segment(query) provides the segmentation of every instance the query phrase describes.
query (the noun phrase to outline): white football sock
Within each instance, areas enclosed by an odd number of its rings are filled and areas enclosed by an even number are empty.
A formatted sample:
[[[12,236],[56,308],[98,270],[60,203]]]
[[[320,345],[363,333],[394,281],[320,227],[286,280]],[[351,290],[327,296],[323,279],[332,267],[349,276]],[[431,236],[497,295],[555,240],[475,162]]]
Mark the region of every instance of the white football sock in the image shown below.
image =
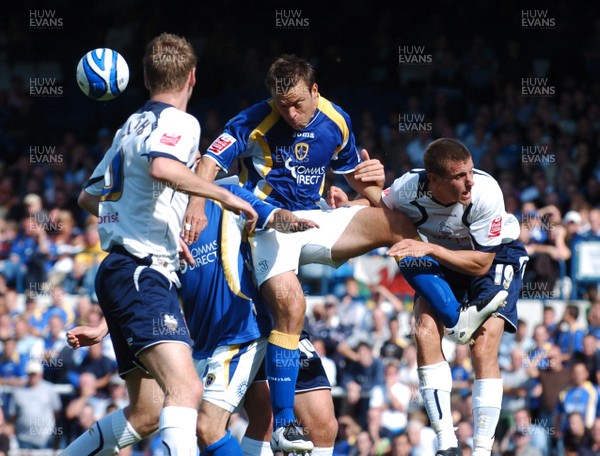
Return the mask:
[[[452,381],[450,365],[445,361],[432,365],[419,367],[419,389],[424,400],[426,409],[433,429],[437,435],[438,449],[446,449],[459,446],[457,440],[454,430],[451,411],[451,397]]]
[[[243,437],[241,444],[242,450],[244,456],[274,456],[270,446],[269,442],[260,441],[252,439],[247,437]]]
[[[473,385],[472,400],[474,427],[474,434],[473,438],[474,446],[473,456],[490,456],[494,440],[495,431],[500,417],[503,389],[503,383],[501,378],[494,378],[492,379],[485,379],[475,380]]]
[[[142,438],[135,430],[125,417],[122,408],[102,418],[83,434],[68,446],[61,454],[61,456],[78,456],[93,453],[98,456],[112,456],[117,454],[119,450],[139,442]]]
[[[163,447],[168,448],[169,452],[168,454],[172,456],[197,456],[197,444],[196,433],[198,412],[194,408],[175,406],[168,406],[163,408],[160,417],[160,424],[159,428]]]

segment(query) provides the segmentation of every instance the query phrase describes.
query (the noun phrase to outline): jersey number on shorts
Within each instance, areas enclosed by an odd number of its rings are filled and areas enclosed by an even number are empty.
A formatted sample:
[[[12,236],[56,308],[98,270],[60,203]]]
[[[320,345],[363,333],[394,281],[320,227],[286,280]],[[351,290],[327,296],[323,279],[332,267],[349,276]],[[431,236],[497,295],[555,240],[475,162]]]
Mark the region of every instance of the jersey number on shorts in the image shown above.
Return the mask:
[[[495,268],[494,277],[494,285],[501,285],[504,289],[508,289],[512,282],[514,275],[514,266],[507,264],[497,264]],[[519,270],[520,270],[521,280],[523,280],[525,269],[527,263],[528,257],[520,257],[519,260],[520,265]]]
[[[116,201],[121,198],[123,189],[123,165],[124,157],[122,149],[115,155],[110,164],[104,176],[104,185],[102,190],[101,201]]]

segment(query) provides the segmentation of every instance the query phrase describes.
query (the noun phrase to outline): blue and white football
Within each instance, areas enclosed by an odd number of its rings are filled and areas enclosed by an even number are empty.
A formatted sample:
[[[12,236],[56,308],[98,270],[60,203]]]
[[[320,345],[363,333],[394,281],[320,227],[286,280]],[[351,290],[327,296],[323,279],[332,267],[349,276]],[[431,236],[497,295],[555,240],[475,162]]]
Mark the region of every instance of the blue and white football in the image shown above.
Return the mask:
[[[127,86],[129,79],[129,68],[124,58],[117,52],[111,49],[105,48],[100,48],[88,52],[81,59],[78,64],[76,73],[78,85],[85,94],[91,98],[102,101],[110,100],[116,97],[124,91]]]

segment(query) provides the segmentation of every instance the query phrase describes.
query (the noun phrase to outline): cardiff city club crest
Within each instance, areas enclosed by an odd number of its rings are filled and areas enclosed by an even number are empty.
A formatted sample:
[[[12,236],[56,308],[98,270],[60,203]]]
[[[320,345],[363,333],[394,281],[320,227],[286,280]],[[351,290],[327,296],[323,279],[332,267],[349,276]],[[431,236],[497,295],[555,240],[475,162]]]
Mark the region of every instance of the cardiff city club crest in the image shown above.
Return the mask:
[[[309,149],[309,145],[308,144],[303,142],[300,142],[294,145],[294,152],[297,159],[300,161],[304,160],[308,154]]]

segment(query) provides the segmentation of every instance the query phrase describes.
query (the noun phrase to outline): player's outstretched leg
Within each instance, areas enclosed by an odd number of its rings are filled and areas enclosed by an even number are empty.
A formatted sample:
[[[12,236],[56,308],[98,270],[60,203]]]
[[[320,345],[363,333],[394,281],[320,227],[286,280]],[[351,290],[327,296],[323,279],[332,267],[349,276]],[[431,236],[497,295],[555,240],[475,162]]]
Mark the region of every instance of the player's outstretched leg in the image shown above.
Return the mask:
[[[398,261],[399,268],[407,281],[419,295],[423,296],[435,314],[440,318],[447,330],[447,334],[458,343],[463,344],[469,343],[473,334],[487,319],[491,314],[504,304],[508,293],[502,290],[487,298],[464,306],[459,303],[453,293],[448,283],[442,276],[442,271],[438,262],[429,256],[417,257],[406,256]]]

